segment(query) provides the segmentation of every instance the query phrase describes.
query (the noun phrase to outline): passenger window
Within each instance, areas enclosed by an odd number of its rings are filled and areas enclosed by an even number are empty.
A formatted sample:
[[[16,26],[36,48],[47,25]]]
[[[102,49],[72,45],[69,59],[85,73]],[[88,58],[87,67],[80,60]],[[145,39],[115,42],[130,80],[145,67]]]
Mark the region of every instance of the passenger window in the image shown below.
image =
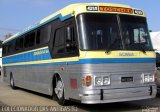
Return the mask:
[[[24,45],[24,38],[22,36],[20,39],[20,48],[23,49]]]
[[[36,44],[40,44],[40,37],[41,33],[40,30],[37,30],[36,43]]]
[[[47,25],[38,30],[37,31],[36,44],[41,44],[49,42],[50,38],[51,30],[51,25]]]
[[[24,38],[23,37],[19,37],[21,38],[16,39],[16,42],[15,51],[22,50],[23,49],[23,45],[24,41],[23,42]]]
[[[55,33],[55,37],[54,46],[54,50],[55,54],[63,54],[65,52],[64,43],[64,29],[62,28],[58,29],[57,29]]]
[[[24,44],[25,48],[33,47],[35,44],[35,32],[33,32],[25,36],[25,40]]]
[[[29,47],[33,47],[35,44],[35,32],[32,32],[29,36]]]
[[[29,34],[25,36],[25,38],[24,47],[27,48],[29,47]]]
[[[16,43],[15,50],[16,51],[20,50],[20,39],[16,39]]]

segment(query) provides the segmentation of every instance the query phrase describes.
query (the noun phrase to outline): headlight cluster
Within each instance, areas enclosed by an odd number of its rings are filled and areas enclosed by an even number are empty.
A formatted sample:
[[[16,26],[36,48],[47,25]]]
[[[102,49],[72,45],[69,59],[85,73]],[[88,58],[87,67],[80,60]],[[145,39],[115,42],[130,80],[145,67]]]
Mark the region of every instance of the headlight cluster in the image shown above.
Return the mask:
[[[95,76],[94,80],[95,79],[94,83],[95,81],[94,85],[95,83],[95,86],[110,85],[111,81],[110,80],[110,76]]]
[[[155,80],[154,74],[146,73],[144,74],[142,74],[143,83],[145,83],[154,82]]]

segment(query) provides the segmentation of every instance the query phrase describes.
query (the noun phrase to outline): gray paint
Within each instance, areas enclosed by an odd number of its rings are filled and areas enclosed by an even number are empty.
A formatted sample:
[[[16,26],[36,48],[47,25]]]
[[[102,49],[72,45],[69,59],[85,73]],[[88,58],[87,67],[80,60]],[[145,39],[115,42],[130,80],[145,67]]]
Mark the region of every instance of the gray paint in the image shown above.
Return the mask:
[[[122,63],[117,64],[113,63],[115,64],[96,64],[74,65],[69,65],[47,66],[19,66],[7,67],[6,69],[7,77],[4,78],[5,81],[9,82],[9,76],[11,72],[13,73],[15,81],[16,86],[31,90],[45,94],[50,95],[52,95],[52,79],[54,74],[56,73],[60,74],[61,77],[63,81],[65,88],[65,98],[68,99],[70,98],[79,100],[83,103],[105,103],[109,102],[128,101],[133,100],[146,99],[155,97],[156,92],[156,88],[155,83],[143,84],[141,81],[141,74],[144,73],[154,73],[154,71],[155,63]],[[86,75],[86,74],[90,74],[98,76],[99,75],[104,75],[108,74],[111,75],[111,85],[107,86],[95,87],[92,79],[92,86],[90,87],[82,87],[81,84],[81,76]],[[134,78],[134,82],[128,83],[122,83],[121,81],[121,77],[123,76],[133,76]],[[70,86],[70,81],[71,77],[73,79],[77,79],[78,87],[77,89],[72,89]],[[104,99],[102,102],[100,99],[100,89],[104,89]],[[154,87],[153,88],[153,93],[151,96],[148,94],[150,86]],[[64,67],[64,70],[61,70],[60,67]]]

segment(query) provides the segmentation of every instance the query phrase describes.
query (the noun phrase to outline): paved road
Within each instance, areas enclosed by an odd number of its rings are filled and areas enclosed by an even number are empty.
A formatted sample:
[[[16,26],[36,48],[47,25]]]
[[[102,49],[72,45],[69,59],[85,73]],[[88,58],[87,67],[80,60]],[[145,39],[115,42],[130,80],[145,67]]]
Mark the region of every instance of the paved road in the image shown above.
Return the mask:
[[[2,112],[2,107],[4,112],[5,111],[8,109],[3,107],[12,106],[37,106],[41,107],[42,106],[46,106],[47,108],[51,106],[56,106],[57,108],[65,111],[68,110],[83,112],[92,112],[92,111],[96,112],[100,111],[105,112],[143,112],[142,109],[143,108],[147,108],[149,107],[158,111],[152,111],[153,112],[160,112],[160,97],[155,99],[139,101],[130,102],[120,103],[115,103],[96,105],[87,105],[75,103],[71,102],[68,107],[62,107],[57,104],[56,101],[52,100],[51,97],[33,92],[21,89],[13,90],[11,89],[9,85],[1,81],[0,82],[0,112]],[[150,112],[150,111],[146,111],[146,112]]]

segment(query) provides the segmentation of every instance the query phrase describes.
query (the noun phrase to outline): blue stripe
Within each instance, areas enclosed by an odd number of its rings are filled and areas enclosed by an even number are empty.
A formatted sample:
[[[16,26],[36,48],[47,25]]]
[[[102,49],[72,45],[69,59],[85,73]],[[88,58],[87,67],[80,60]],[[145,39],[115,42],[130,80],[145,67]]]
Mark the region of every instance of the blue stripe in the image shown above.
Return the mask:
[[[2,61],[4,63],[2,64],[7,64],[16,63],[25,62],[36,61],[47,60],[51,59],[51,54],[50,56],[49,49],[48,48],[44,48],[46,49],[38,50],[34,51],[25,53],[12,56],[8,57],[4,57]],[[48,52],[43,54],[38,55],[34,55],[35,52]]]
[[[71,14],[64,16],[63,16],[60,14],[58,14],[58,15],[52,18],[41,24],[39,23],[34,26],[33,27],[28,29],[28,30],[22,32],[18,35],[15,37],[5,41],[2,43],[4,44],[12,40],[14,40],[14,39],[19,37],[34,30],[50,22],[51,22],[56,19],[60,18],[61,21],[63,21],[72,17],[72,15]]]
[[[80,59],[79,61],[67,62],[57,62],[53,63],[39,64],[32,64],[26,66],[51,66],[62,65],[67,65],[65,64],[69,65],[84,64],[100,64],[115,63],[155,63],[156,61],[156,59],[154,58],[119,58],[111,59],[107,58],[109,59]],[[25,66],[27,65],[16,65],[19,66]]]

